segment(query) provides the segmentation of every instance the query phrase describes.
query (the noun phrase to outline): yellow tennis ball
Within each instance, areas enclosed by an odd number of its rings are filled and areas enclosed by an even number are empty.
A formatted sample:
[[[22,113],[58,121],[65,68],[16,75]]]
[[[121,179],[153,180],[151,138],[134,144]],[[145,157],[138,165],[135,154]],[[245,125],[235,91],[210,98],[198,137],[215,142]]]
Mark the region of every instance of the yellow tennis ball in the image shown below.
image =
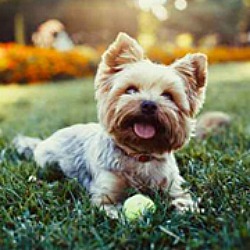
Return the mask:
[[[149,212],[155,212],[156,208],[156,207],[153,201],[149,198],[140,194],[138,194],[129,198],[124,202],[123,209],[124,214],[127,219],[132,220],[140,218],[146,213]]]

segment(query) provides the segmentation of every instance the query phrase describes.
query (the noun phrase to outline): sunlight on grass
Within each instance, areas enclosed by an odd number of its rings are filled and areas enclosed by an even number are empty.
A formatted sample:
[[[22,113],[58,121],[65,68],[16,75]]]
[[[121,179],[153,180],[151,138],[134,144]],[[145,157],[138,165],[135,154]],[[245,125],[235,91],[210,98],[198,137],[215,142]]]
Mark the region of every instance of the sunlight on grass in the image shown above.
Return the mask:
[[[93,79],[87,80],[78,80],[62,82],[58,84],[27,86],[5,86],[0,88],[1,92],[0,92],[3,97],[0,101],[0,128],[10,136],[14,136],[17,132],[22,133],[29,133],[42,136],[53,132],[58,128],[67,126],[75,123],[95,121],[96,119],[96,109],[94,104]]]
[[[244,63],[228,63],[224,64],[212,65],[210,69],[209,76],[210,83],[211,83],[224,82],[222,83],[233,82],[237,87],[237,83],[240,82],[249,83],[250,67],[250,62],[246,62]]]
[[[24,89],[19,85],[13,85],[15,84],[7,86],[6,87],[0,86],[0,94],[1,92],[0,101],[0,109],[3,108],[3,104],[10,104],[15,102],[20,98],[24,96],[25,96],[25,89]]]

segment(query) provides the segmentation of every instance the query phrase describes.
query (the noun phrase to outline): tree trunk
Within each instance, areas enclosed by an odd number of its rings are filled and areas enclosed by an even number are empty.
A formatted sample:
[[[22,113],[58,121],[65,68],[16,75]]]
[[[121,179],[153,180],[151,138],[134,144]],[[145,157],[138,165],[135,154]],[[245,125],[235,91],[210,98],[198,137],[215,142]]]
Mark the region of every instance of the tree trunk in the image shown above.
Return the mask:
[[[15,14],[14,19],[14,25],[15,39],[16,43],[23,44],[25,44],[25,33],[24,18],[23,14],[20,12],[19,12]]]

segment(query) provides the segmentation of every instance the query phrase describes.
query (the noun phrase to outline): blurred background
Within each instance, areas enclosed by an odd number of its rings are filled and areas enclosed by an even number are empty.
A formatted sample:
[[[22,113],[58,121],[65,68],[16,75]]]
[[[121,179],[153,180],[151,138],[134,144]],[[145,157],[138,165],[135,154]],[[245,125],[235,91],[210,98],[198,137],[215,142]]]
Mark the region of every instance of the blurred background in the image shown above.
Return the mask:
[[[126,32],[139,40],[150,58],[155,61],[167,64],[189,52],[200,51],[207,53],[211,63],[234,61],[245,61],[250,60],[250,0],[114,0],[0,0],[0,83],[32,83],[44,81],[83,77],[93,75],[102,52],[114,39],[120,31]]]

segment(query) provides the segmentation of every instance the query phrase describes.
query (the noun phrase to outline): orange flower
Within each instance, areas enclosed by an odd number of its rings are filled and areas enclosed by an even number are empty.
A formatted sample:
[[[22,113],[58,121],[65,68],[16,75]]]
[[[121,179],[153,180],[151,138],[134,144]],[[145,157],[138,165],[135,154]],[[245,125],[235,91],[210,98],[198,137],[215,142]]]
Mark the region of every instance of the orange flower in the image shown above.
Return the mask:
[[[94,75],[96,66],[101,54],[104,50],[103,46],[96,50],[88,48],[79,47],[69,52],[61,52],[51,49],[36,48],[31,46],[24,46],[12,43],[13,44],[0,44],[0,82],[7,83],[17,82],[24,83],[32,83],[60,79],[64,77],[71,78],[76,78],[85,77],[90,75]],[[208,55],[210,63],[215,63],[233,61],[245,61],[250,60],[250,47],[239,48],[233,47],[217,47],[208,49],[200,48],[187,49],[179,48],[163,48],[159,46],[151,48],[147,53],[150,59],[161,63],[168,64],[188,53],[202,52]]]

